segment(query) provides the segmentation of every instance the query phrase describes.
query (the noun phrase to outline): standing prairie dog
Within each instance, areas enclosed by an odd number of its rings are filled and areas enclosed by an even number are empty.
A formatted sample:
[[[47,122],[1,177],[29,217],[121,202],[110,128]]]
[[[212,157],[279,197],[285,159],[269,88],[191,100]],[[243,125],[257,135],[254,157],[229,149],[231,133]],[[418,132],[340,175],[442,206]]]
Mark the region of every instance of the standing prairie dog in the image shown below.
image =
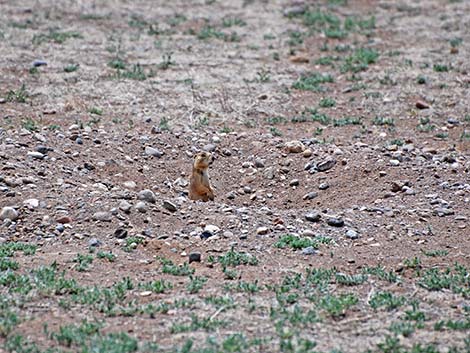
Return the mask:
[[[190,179],[189,192],[189,198],[193,200],[201,200],[205,202],[209,200],[214,200],[214,193],[209,181],[208,167],[211,160],[211,154],[207,152],[200,152],[195,155],[192,171],[192,174]]]

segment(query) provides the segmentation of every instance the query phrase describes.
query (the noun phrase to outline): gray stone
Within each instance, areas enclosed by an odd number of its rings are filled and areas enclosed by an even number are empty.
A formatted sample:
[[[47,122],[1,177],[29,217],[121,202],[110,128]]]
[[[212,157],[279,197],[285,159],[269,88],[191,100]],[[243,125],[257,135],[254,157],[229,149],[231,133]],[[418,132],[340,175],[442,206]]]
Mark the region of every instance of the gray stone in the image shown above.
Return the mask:
[[[289,185],[292,186],[297,186],[299,185],[299,181],[298,179],[294,179],[290,181]]]
[[[109,222],[110,222],[112,218],[112,214],[110,212],[100,211],[95,213],[94,213],[92,218],[96,221]]]
[[[189,263],[196,262],[200,262],[201,260],[201,253],[197,252],[191,252],[188,259]]]
[[[65,226],[62,224],[57,224],[56,228],[55,228],[59,233],[63,233],[65,229]]]
[[[102,245],[102,242],[96,238],[91,238],[88,242],[88,246],[91,247],[98,247]]]
[[[40,160],[44,159],[45,155],[39,152],[35,151],[29,151],[27,154],[27,156],[33,159],[40,159]]]
[[[327,183],[321,183],[318,188],[321,190],[325,190],[329,188],[329,184]]]
[[[317,171],[322,172],[326,171],[334,167],[336,163],[336,160],[332,158],[330,158],[318,163],[316,167]]]
[[[177,210],[177,206],[171,202],[166,200],[164,200],[163,203],[163,207],[169,211],[172,212],[176,212]]]
[[[341,218],[331,218],[327,220],[327,224],[334,227],[340,227],[344,226],[344,220]]]
[[[137,211],[143,213],[147,212],[147,206],[144,201],[140,201],[136,203],[135,207]]]
[[[303,196],[303,200],[311,200],[317,197],[319,195],[315,192],[310,192],[308,193]]]
[[[445,208],[441,207],[443,208],[438,208],[435,210],[435,214],[436,214],[440,217],[448,216],[453,215],[454,215],[455,212],[451,209]]]
[[[354,230],[351,229],[347,230],[345,235],[346,235],[347,238],[351,239],[355,239],[359,238],[359,234]]]
[[[8,219],[12,221],[14,221],[19,218],[19,213],[12,207],[10,207],[6,206],[8,207],[3,207],[0,213],[0,219],[3,220]]]
[[[309,246],[303,249],[302,250],[302,254],[305,255],[314,255],[318,252],[317,251],[313,246]]]
[[[203,146],[203,150],[209,152],[214,152],[216,149],[216,145],[214,144],[207,144]]]
[[[269,228],[265,227],[259,227],[258,229],[257,227],[256,233],[259,235],[264,235],[268,233],[269,232]]]
[[[158,158],[162,157],[164,153],[157,149],[152,147],[147,146],[145,149],[145,154]]]
[[[138,199],[144,201],[152,203],[156,203],[156,199],[155,195],[151,190],[147,189],[143,190],[138,193]]]
[[[264,162],[261,158],[257,158],[255,161],[255,163],[254,163],[256,168],[263,168],[265,167],[265,163]]]
[[[319,212],[315,211],[312,211],[306,214],[305,215],[306,220],[310,221],[311,222],[316,222],[320,221],[321,217],[321,214]]]
[[[131,212],[132,205],[128,202],[126,200],[122,200],[119,205],[119,209],[128,214]]]
[[[114,233],[114,237],[118,238],[119,239],[123,239],[127,237],[128,235],[128,231],[125,229],[121,227],[120,227],[116,229]]]
[[[23,201],[23,204],[30,209],[33,209],[39,207],[39,200],[37,199],[31,198],[33,199],[28,199]]]

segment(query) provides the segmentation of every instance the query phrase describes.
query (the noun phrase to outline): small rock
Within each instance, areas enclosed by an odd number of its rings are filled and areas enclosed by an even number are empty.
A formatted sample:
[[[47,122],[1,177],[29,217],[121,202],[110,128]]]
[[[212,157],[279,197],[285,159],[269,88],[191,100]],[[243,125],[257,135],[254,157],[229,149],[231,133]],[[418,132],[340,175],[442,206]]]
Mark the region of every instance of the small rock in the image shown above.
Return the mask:
[[[390,165],[394,166],[398,166],[400,165],[400,161],[396,159],[392,159],[389,161]]]
[[[302,157],[308,158],[312,156],[312,150],[308,148],[307,149],[303,151],[302,155],[304,156]]]
[[[145,203],[146,202],[140,201],[136,203],[135,207],[137,211],[143,213],[147,212],[147,207]]]
[[[201,262],[201,253],[199,252],[191,252],[189,255],[189,260],[188,258],[189,263],[196,262]]]
[[[435,210],[435,214],[436,214],[440,217],[448,216],[453,215],[456,213],[452,210],[447,208],[439,208]]]
[[[207,144],[203,146],[203,150],[209,152],[213,152],[215,151],[217,146],[214,144]]]
[[[331,158],[329,159],[328,159],[319,163],[316,167],[317,171],[322,172],[326,171],[332,168],[333,168],[336,163],[336,160]]]
[[[17,211],[12,207],[10,207],[6,206],[8,207],[3,207],[0,213],[0,219],[3,220],[8,219],[12,221],[14,221],[18,219],[19,215],[18,211]]]
[[[264,235],[268,233],[269,232],[269,228],[265,227],[259,227],[258,229],[257,227],[256,233],[259,235]]]
[[[72,222],[72,219],[68,216],[62,216],[58,218],[57,217],[56,222],[59,223],[64,224],[68,224]]]
[[[325,190],[329,188],[329,184],[327,183],[322,183],[317,187],[321,190]]]
[[[31,198],[33,199],[28,199],[23,201],[23,204],[30,209],[33,209],[39,207],[39,200],[37,199]]]
[[[127,181],[123,183],[123,185],[126,189],[130,189],[132,190],[136,188],[137,186],[136,182],[132,181]]]
[[[420,100],[416,102],[416,108],[421,109],[419,110],[428,109],[430,108],[429,104],[423,101]]]
[[[31,151],[27,153],[27,156],[34,159],[42,159],[40,160],[44,159],[45,155],[39,152],[35,151]]]
[[[40,145],[36,147],[36,151],[44,155],[53,150],[54,149],[41,145]]]
[[[60,233],[63,233],[65,229],[65,226],[62,224],[58,224],[55,229]]]
[[[102,243],[99,239],[95,238],[91,238],[88,242],[88,246],[91,247],[98,247],[102,245]]]
[[[283,14],[287,17],[297,16],[301,15],[305,13],[307,8],[306,7],[304,4],[298,4],[300,5],[295,5],[284,9]]]
[[[110,212],[101,211],[94,213],[92,217],[94,219],[92,220],[98,221],[109,222],[112,220],[112,216]]]
[[[38,59],[33,61],[32,66],[35,67],[46,66],[47,64],[48,63],[44,60],[40,60]]]
[[[299,185],[299,181],[298,179],[294,179],[290,181],[289,185],[292,186],[297,186]]]
[[[317,197],[319,195],[315,192],[310,192],[308,193],[303,196],[303,200],[311,200]]]
[[[305,255],[314,255],[318,252],[317,251],[313,246],[309,246],[307,247],[302,250],[302,254]]]
[[[177,206],[171,202],[166,200],[164,200],[163,203],[163,207],[169,211],[172,212],[176,212],[177,210]]]
[[[288,152],[291,153],[302,153],[305,149],[305,147],[303,143],[299,141],[295,140],[288,142],[285,143],[285,146]]]
[[[205,239],[207,239],[213,236],[214,234],[211,232],[207,230],[205,230],[199,234],[200,238],[204,240]]]
[[[208,231],[214,234],[216,234],[220,232],[220,228],[218,226],[212,225],[206,225],[204,229],[206,231]]]
[[[340,227],[344,226],[344,220],[341,218],[331,218],[327,220],[327,224],[334,227]]]
[[[234,192],[232,191],[230,192],[228,192],[226,196],[228,200],[229,199],[231,200],[235,199],[236,196]]]
[[[119,205],[119,209],[128,214],[131,212],[132,205],[128,202],[126,200],[122,200]]]
[[[123,239],[127,237],[128,235],[128,231],[125,229],[121,227],[120,227],[116,229],[114,233],[114,237],[118,238],[119,239]]]
[[[147,146],[146,148],[145,146],[145,154],[158,158],[162,157],[163,156],[163,152],[155,148]]]
[[[144,201],[152,203],[156,203],[156,199],[155,195],[152,191],[148,189],[144,189],[138,193],[138,199]]]
[[[265,164],[263,160],[259,158],[257,158],[256,160],[255,158],[255,163],[254,163],[256,168],[264,168],[265,166]]]
[[[359,234],[354,230],[350,229],[351,230],[347,230],[345,235],[346,235],[347,238],[351,239],[355,239],[359,238]]]
[[[320,213],[316,211],[313,211],[306,214],[305,215],[306,220],[312,222],[316,222],[320,221],[321,217],[321,215]]]

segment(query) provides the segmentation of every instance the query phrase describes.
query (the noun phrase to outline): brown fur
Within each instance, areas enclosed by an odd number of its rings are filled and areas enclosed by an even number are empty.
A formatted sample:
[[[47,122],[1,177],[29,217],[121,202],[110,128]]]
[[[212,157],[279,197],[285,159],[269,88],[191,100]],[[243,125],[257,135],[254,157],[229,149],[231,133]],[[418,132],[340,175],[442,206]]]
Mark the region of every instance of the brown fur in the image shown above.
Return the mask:
[[[200,152],[195,155],[194,160],[191,178],[190,177],[189,194],[189,198],[193,200],[201,200],[205,202],[209,200],[214,200],[214,193],[209,181],[208,167],[211,160],[211,154],[207,152]]]

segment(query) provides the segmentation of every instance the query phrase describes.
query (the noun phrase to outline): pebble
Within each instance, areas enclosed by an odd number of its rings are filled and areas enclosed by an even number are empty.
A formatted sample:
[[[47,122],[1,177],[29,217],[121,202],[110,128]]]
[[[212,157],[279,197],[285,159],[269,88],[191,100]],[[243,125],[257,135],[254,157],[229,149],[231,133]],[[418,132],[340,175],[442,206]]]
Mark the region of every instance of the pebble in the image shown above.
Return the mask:
[[[425,109],[429,109],[430,107],[431,106],[427,103],[421,100],[417,101],[415,105],[417,106],[415,107],[422,110]]]
[[[138,193],[138,199],[144,201],[152,203],[156,203],[156,199],[155,195],[152,191],[148,189],[144,189]]]
[[[313,153],[311,149],[307,148],[307,149],[303,151],[302,156],[303,154],[303,157],[307,158],[311,157]]]
[[[12,207],[10,207],[6,206],[8,207],[3,207],[0,213],[0,219],[3,220],[10,219],[8,220],[14,221],[19,218],[19,213]]]
[[[98,247],[102,245],[102,243],[99,239],[95,238],[91,238],[90,240],[89,238],[88,245],[90,247]]]
[[[132,181],[127,181],[123,183],[123,186],[127,189],[131,189],[131,190],[136,188],[137,186],[136,182]]]
[[[155,148],[148,146],[146,147],[145,148],[145,154],[158,158],[162,157],[163,156],[163,152]]]
[[[284,16],[289,17],[301,15],[305,13],[307,8],[305,5],[301,4],[299,5],[294,5],[287,8],[283,10],[283,12]]]
[[[294,179],[290,181],[289,185],[292,186],[297,186],[299,185],[299,181],[298,179]]]
[[[163,203],[163,207],[169,211],[172,212],[176,212],[177,210],[177,206],[171,202],[166,200],[164,200]]]
[[[23,204],[30,209],[33,209],[39,207],[39,200],[37,199],[31,198],[33,199],[28,199],[23,201]]]
[[[56,220],[57,223],[66,224],[68,224],[72,222],[72,219],[68,216],[60,216],[62,217],[58,217]]]
[[[128,231],[125,229],[121,227],[118,227],[114,232],[114,237],[118,238],[119,239],[123,239],[127,237],[128,235]]]
[[[135,207],[137,211],[143,213],[147,212],[147,206],[144,201],[140,201],[136,203]]]
[[[207,152],[213,152],[215,151],[217,146],[214,144],[207,144],[203,146],[203,150]]]
[[[45,155],[42,153],[35,151],[29,151],[27,154],[28,157],[35,159],[42,159],[40,160],[44,159]]]
[[[321,190],[325,190],[329,188],[329,184],[327,183],[321,183],[318,188]]]
[[[321,217],[321,214],[319,212],[315,211],[311,211],[311,212],[305,214],[305,219],[308,221],[312,222],[316,222],[320,221]]]
[[[308,193],[303,196],[303,200],[311,200],[317,197],[319,195],[315,192],[310,192]]]
[[[94,213],[92,217],[94,221],[110,222],[112,218],[112,214],[110,212],[100,211],[95,213]]]
[[[346,231],[346,237],[350,239],[355,239],[359,238],[359,234],[354,230],[350,229]]]
[[[336,163],[336,160],[331,158],[328,159],[317,164],[316,169],[317,171],[322,172],[326,171],[334,167]]]
[[[254,164],[256,168],[263,168],[265,167],[265,163],[263,159],[258,158],[256,159],[255,160]]]
[[[313,246],[309,246],[307,247],[302,250],[302,254],[305,255],[314,255],[318,252],[317,251]]]
[[[452,209],[444,208],[438,208],[435,210],[435,214],[436,214],[440,217],[448,216],[450,215],[454,215],[455,213]]]
[[[218,226],[212,225],[206,225],[204,229],[206,231],[208,231],[214,234],[216,234],[220,232],[220,228]]]
[[[60,233],[63,233],[65,229],[65,226],[62,224],[58,224],[55,229]]]
[[[40,60],[38,59],[33,61],[32,66],[35,67],[46,66],[47,64],[48,63],[44,60]]]
[[[260,235],[264,235],[268,233],[269,232],[269,228],[265,227],[259,227],[258,229],[257,227],[256,234]]]
[[[189,263],[196,262],[201,262],[201,253],[199,252],[191,252],[189,255],[188,259]]]
[[[341,218],[331,218],[327,220],[327,224],[334,227],[340,227],[344,226],[344,220]]]
[[[286,148],[289,153],[300,153],[304,151],[305,149],[305,147],[303,143],[297,140],[293,140],[293,141],[286,142],[285,145]]]
[[[126,200],[122,200],[119,205],[119,209],[126,213],[127,214],[131,212],[132,205],[128,202]]]
[[[41,145],[40,145],[36,147],[36,151],[44,155],[53,150],[54,149]]]
[[[392,159],[389,161],[390,165],[394,166],[398,166],[400,165],[400,161],[396,159]]]

